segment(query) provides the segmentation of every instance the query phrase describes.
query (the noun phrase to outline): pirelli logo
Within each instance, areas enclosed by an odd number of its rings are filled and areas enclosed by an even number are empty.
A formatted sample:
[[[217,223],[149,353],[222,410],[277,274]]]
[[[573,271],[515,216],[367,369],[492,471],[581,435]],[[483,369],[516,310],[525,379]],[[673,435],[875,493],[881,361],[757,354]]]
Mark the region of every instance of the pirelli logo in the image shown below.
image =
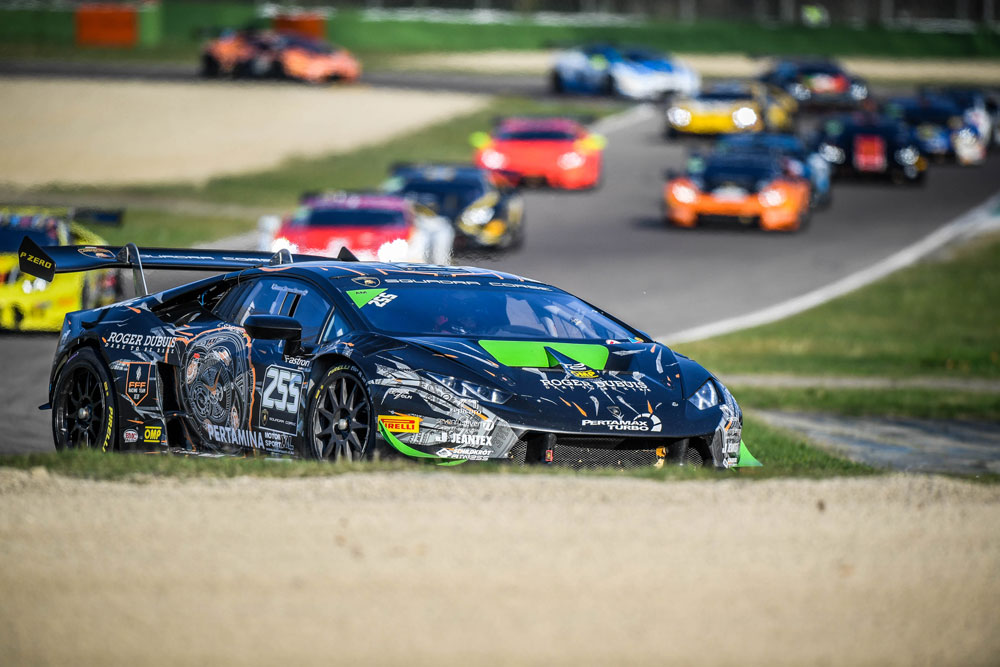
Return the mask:
[[[53,262],[40,257],[35,256],[24,251],[20,251],[19,260],[31,264],[36,264],[46,269],[52,270],[53,266]]]
[[[395,433],[418,433],[421,418],[412,416],[400,415],[380,415],[378,419],[381,424],[390,432]]]

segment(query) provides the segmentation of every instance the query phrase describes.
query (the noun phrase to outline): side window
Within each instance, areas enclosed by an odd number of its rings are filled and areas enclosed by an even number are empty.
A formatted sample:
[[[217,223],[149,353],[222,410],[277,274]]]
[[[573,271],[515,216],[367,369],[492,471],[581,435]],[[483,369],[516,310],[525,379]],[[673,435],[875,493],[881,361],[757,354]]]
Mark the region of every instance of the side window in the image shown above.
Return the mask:
[[[286,313],[295,318],[302,325],[302,341],[313,343],[318,341],[331,309],[329,302],[320,294],[312,289],[308,289],[302,294],[290,294],[290,298],[294,297],[290,310]]]
[[[246,290],[241,293],[240,304],[231,317],[227,319],[237,324],[242,325],[246,318],[251,315],[263,314],[280,315],[289,315],[294,305],[296,299],[308,293],[306,286],[295,281],[284,279],[258,279]]]

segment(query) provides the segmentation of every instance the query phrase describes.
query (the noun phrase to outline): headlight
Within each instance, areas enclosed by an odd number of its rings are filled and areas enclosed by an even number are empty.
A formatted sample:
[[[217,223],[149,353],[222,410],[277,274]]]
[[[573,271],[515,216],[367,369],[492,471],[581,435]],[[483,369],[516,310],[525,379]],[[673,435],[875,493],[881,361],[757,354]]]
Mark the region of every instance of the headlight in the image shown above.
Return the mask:
[[[786,198],[783,192],[773,188],[769,188],[759,192],[758,199],[762,206],[767,207],[775,207],[784,203]]]
[[[740,128],[746,128],[755,124],[757,120],[757,114],[751,107],[742,107],[732,112],[732,118],[735,125]]]
[[[707,380],[696,393],[687,400],[700,410],[704,410],[719,405],[719,394],[712,380]]]
[[[667,112],[668,121],[674,126],[683,127],[690,124],[692,116],[688,110],[677,107],[671,107]]]
[[[895,152],[895,157],[898,163],[905,165],[913,165],[919,160],[919,151],[913,146],[907,146]]]
[[[697,191],[693,188],[682,183],[675,183],[671,188],[671,193],[676,200],[681,203],[688,204],[695,201],[697,197]]]
[[[511,398],[512,394],[499,390],[455,378],[450,376],[428,373],[428,376],[446,387],[454,393],[463,398],[475,399],[494,404],[502,404]]]
[[[859,101],[867,98],[868,94],[868,90],[866,85],[859,83],[853,83],[850,87],[850,94],[852,98]]]
[[[824,143],[819,148],[819,153],[826,161],[836,164],[840,164],[844,162],[845,158],[845,152],[839,147]]]
[[[798,100],[802,101],[807,99],[811,96],[811,92],[808,87],[800,83],[796,83],[791,86],[791,95]]]
[[[568,170],[577,168],[583,165],[585,161],[584,157],[575,151],[571,151],[563,154],[557,159],[557,164],[561,169]]]
[[[501,153],[492,149],[487,149],[482,152],[481,160],[484,166],[490,169],[499,169],[503,168],[507,161],[506,157]]]
[[[461,215],[461,221],[465,224],[475,226],[480,226],[485,224],[492,220],[495,211],[493,207],[488,207],[481,206],[468,209]]]
[[[976,138],[972,131],[968,128],[964,128],[953,135],[953,143],[958,144],[971,145],[976,143]]]

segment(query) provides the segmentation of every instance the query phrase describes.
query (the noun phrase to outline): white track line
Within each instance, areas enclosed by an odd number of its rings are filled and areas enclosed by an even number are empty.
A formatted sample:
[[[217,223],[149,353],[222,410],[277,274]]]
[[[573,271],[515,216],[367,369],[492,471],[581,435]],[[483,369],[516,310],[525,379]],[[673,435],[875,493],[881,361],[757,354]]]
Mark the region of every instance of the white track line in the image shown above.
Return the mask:
[[[874,282],[898,270],[911,265],[947,244],[962,238],[970,238],[983,233],[1000,228],[1000,216],[993,215],[1000,203],[1000,192],[981,204],[920,240],[871,266],[808,293],[756,311],[657,337],[659,341],[668,344],[685,343],[712,337],[773,322],[817,306]]]
[[[594,123],[590,129],[595,132],[606,134],[613,133],[623,129],[629,126],[646,120],[655,116],[657,112],[656,106],[651,103],[642,103],[618,113],[603,118]]]

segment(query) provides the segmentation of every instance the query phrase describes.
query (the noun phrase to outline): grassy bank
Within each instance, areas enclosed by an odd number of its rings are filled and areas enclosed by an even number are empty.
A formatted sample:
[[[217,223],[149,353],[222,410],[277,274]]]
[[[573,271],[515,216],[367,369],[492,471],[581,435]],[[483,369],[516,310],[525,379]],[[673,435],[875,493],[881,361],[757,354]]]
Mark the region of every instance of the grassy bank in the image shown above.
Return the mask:
[[[121,245],[131,241],[143,246],[187,247],[197,244],[248,232],[256,229],[256,220],[217,216],[192,215],[153,209],[131,208],[126,211],[124,224],[119,227],[109,228],[101,228],[97,230],[111,245]]]
[[[1000,237],[992,237],[963,249],[945,261],[930,261],[898,272],[881,281],[819,307],[775,323],[700,342],[678,345],[677,349],[723,374],[780,373],[811,375],[856,375],[895,378],[918,376],[1000,378],[1000,252]]]
[[[141,481],[153,477],[187,478],[204,477],[232,478],[241,476],[291,478],[333,476],[350,473],[391,472],[423,472],[431,474],[536,474],[590,477],[620,476],[654,480],[727,479],[759,479],[779,477],[825,477],[843,475],[874,474],[873,469],[834,457],[811,447],[800,438],[751,419],[746,424],[744,438],[765,467],[726,472],[668,466],[659,469],[647,468],[624,471],[600,470],[575,472],[564,468],[544,466],[519,466],[485,463],[474,463],[444,468],[414,460],[397,460],[358,464],[333,464],[311,461],[253,458],[201,458],[165,455],[121,454],[106,455],[94,450],[70,450],[59,453],[43,453],[0,457],[0,466],[24,469],[43,468],[52,473],[88,479]]]

